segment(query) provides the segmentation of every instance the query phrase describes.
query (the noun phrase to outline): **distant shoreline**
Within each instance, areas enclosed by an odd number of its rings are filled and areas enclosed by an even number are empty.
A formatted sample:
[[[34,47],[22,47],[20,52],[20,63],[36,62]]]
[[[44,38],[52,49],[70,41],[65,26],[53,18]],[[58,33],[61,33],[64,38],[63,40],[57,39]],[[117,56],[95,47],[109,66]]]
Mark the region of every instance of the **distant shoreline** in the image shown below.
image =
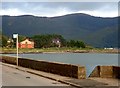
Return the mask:
[[[60,53],[103,53],[112,54],[116,54],[120,53],[120,51],[119,51],[116,49],[111,50],[107,50],[101,49],[103,50],[97,49],[93,49],[87,50],[81,49],[83,50],[51,50],[49,51],[45,50],[41,51],[43,50],[39,51],[36,50],[32,51],[27,50],[21,51],[19,51],[19,54],[43,54],[41,53],[46,54],[49,53],[47,54]],[[16,54],[16,53],[15,49],[14,51],[10,50],[12,51],[8,50],[4,51],[6,50],[4,50],[0,52],[0,54]]]

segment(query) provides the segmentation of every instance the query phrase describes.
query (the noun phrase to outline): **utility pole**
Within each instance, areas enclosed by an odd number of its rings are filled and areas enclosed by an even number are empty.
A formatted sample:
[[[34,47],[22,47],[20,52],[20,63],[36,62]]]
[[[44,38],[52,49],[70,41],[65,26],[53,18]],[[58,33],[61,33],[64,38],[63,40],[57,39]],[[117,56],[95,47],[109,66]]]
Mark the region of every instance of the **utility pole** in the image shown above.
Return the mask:
[[[17,57],[16,56],[17,65],[18,67],[18,34],[13,34],[13,38],[16,38],[16,47],[17,53],[16,51]]]

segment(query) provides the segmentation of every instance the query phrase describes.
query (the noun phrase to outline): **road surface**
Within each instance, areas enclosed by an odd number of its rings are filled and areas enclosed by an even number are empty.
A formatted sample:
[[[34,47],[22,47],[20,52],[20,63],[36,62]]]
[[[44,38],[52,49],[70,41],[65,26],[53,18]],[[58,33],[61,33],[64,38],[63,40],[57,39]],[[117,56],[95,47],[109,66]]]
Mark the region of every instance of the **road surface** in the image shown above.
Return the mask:
[[[13,68],[2,65],[2,86],[67,86],[69,85],[63,84],[61,83],[56,81],[45,78],[32,74],[18,70]]]

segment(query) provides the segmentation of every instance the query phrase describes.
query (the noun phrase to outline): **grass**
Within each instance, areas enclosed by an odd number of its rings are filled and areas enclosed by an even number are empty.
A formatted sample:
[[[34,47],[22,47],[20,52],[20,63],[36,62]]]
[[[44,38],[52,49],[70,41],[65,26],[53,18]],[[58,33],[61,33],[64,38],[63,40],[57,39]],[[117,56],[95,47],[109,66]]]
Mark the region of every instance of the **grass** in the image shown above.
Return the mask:
[[[60,52],[58,53],[62,52],[61,53],[67,52],[82,53],[118,53],[118,50],[113,50],[115,49],[111,50],[108,49],[104,50],[106,49],[96,48],[79,48],[73,47],[75,48],[69,47],[62,47],[60,48],[56,47],[53,47],[49,48],[40,48],[26,49],[19,49],[19,53],[53,53]],[[2,51],[1,53],[16,53],[16,48],[7,48],[3,47],[5,48],[0,48]]]

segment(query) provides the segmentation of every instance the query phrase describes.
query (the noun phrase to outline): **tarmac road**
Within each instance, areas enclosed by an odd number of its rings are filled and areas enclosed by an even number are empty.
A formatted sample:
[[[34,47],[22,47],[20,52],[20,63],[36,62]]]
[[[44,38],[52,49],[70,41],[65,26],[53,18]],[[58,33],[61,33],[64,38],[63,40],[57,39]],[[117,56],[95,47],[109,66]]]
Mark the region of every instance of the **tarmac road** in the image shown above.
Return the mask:
[[[25,72],[12,68],[2,65],[2,86],[67,86],[69,85],[63,84],[61,83],[56,81],[45,78],[32,74]]]

